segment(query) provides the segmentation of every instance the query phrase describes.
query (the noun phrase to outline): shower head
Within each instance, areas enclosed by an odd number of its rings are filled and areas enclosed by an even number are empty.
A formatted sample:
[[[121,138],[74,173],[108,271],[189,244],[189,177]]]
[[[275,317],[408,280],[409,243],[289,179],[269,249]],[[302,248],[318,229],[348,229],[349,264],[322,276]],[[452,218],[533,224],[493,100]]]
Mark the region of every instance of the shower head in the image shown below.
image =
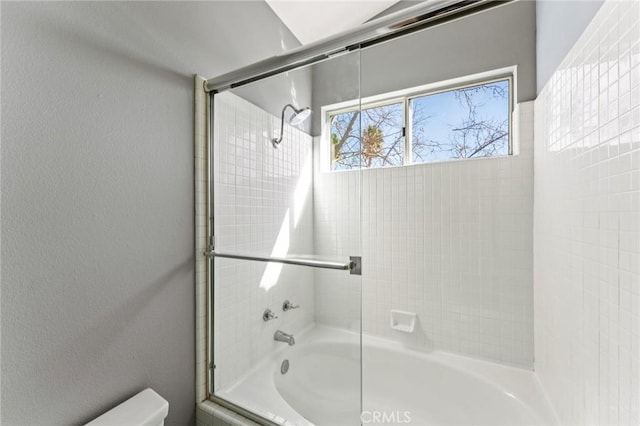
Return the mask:
[[[272,139],[272,144],[276,149],[282,141],[283,136],[284,116],[285,111],[288,107],[294,110],[294,114],[290,117],[290,125],[297,125],[303,122],[311,115],[311,109],[308,107],[301,108],[299,109],[290,104],[288,104],[283,107],[281,117],[280,137]]]
[[[296,111],[292,117],[291,116],[290,123],[292,125],[296,125],[300,124],[306,120],[310,115],[311,111],[309,107],[304,108]]]

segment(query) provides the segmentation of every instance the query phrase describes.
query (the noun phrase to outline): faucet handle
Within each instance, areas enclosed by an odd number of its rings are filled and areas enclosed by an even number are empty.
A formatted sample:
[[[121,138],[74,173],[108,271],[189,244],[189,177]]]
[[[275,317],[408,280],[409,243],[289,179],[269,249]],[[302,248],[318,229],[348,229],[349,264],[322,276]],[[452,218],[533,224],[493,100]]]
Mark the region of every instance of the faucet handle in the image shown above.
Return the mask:
[[[278,318],[271,310],[267,308],[264,312],[262,317],[265,322]]]
[[[285,312],[290,310],[299,308],[301,306],[297,305],[293,305],[289,300],[284,300],[282,308],[284,312],[285,310]]]

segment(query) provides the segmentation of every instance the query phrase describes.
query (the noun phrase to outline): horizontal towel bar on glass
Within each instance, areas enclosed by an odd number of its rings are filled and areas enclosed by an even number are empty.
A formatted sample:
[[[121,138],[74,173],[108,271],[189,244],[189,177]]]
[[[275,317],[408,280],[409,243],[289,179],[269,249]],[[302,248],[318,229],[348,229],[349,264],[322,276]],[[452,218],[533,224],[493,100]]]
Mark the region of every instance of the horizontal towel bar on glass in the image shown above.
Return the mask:
[[[211,251],[206,251],[204,254],[208,257],[224,258],[264,262],[272,262],[285,264],[337,270],[349,270],[354,275],[360,275],[361,268],[360,266],[361,258],[353,256],[346,262],[341,262],[291,257],[275,257],[237,254],[231,253],[223,253]]]

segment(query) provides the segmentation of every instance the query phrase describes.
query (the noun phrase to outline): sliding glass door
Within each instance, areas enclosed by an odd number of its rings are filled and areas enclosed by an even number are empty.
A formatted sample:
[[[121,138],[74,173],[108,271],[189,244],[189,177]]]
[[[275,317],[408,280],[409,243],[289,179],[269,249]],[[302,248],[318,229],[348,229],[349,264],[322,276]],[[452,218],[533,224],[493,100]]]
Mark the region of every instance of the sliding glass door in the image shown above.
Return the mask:
[[[212,124],[212,159],[211,163],[214,246],[210,253],[211,295],[210,336],[211,398],[262,422],[282,424],[360,425],[361,399],[361,260],[361,229],[359,77],[360,71],[359,51],[213,95],[211,116]],[[333,106],[351,111],[339,117],[327,113]]]

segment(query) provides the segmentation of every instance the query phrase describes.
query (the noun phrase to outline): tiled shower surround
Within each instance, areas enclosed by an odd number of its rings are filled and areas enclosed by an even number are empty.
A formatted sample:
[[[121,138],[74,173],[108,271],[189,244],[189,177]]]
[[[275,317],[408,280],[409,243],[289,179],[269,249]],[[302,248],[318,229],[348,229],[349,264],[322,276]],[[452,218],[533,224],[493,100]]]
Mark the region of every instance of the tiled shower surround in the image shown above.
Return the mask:
[[[275,150],[269,140],[278,131],[279,119],[228,91],[215,97],[215,108],[216,244],[219,252],[250,252],[264,254],[310,254],[341,258],[362,254],[364,265],[362,278],[339,271],[316,270],[293,266],[276,267],[262,263],[216,259],[215,311],[216,389],[232,384],[259,361],[265,353],[278,347],[272,336],[276,329],[295,334],[314,322],[359,331],[361,318],[363,332],[395,340],[421,350],[440,349],[531,368],[533,360],[532,229],[532,121],[532,103],[520,104],[514,127],[517,156],[348,172],[315,172],[311,158],[311,136],[286,125],[284,142]],[[417,312],[418,328],[412,335],[390,329],[390,309]],[[280,318],[266,323],[260,317],[265,308],[271,308]],[[286,298],[303,308],[285,313],[280,308]]]
[[[640,3],[636,1],[606,1],[545,87],[536,102],[535,189],[535,315],[536,371],[563,424],[640,424],[640,210]]]
[[[391,339],[420,350],[441,349],[528,368],[533,367],[533,278],[532,253],[533,223],[533,102],[521,103],[515,116],[514,137],[518,148],[517,156],[459,161],[341,172],[316,172],[314,183],[315,246],[317,251],[344,255],[353,254],[360,244],[354,232],[359,229],[362,210],[362,330],[366,333]],[[330,278],[318,270],[315,274],[316,321],[330,325],[348,326],[359,321],[360,283],[351,277]],[[412,335],[390,328],[391,309],[415,312],[418,316],[418,327]]]
[[[515,156],[348,172],[320,172],[319,137],[312,144],[310,136],[287,125],[281,149],[275,151],[268,140],[277,133],[280,119],[227,92],[216,96],[216,187],[218,250],[270,253],[311,253],[341,257],[363,254],[363,276],[286,266],[280,270],[249,262],[217,261],[215,336],[217,373],[216,389],[233,383],[276,346],[272,333],[278,328],[294,334],[315,322],[384,337],[419,350],[440,349],[533,369],[535,328],[535,370],[562,424],[640,424],[640,126],[640,2],[607,0],[535,101],[518,104],[514,120],[517,151]],[[390,329],[391,308],[418,313],[418,327],[412,335]],[[286,297],[303,307],[284,315],[279,307]],[[281,318],[268,323],[261,322],[262,310],[270,306]],[[288,232],[288,248],[278,244]]]
[[[230,92],[215,95],[214,138],[215,142],[215,218],[216,250],[220,252],[284,256],[288,253],[311,253],[313,249],[313,229],[310,196],[312,178],[311,151],[311,137],[302,131],[286,124],[283,140],[277,150],[272,147],[271,140],[279,132],[280,118],[270,114]],[[251,369],[265,354],[283,344],[274,341],[273,336],[277,329],[295,334],[312,323],[314,315],[313,272],[307,268],[217,258],[215,262],[215,309],[214,326],[216,377],[215,390],[230,385]],[[286,299],[300,305],[300,309],[284,313],[281,306]],[[263,311],[269,307],[279,318],[267,322],[262,321]]]

